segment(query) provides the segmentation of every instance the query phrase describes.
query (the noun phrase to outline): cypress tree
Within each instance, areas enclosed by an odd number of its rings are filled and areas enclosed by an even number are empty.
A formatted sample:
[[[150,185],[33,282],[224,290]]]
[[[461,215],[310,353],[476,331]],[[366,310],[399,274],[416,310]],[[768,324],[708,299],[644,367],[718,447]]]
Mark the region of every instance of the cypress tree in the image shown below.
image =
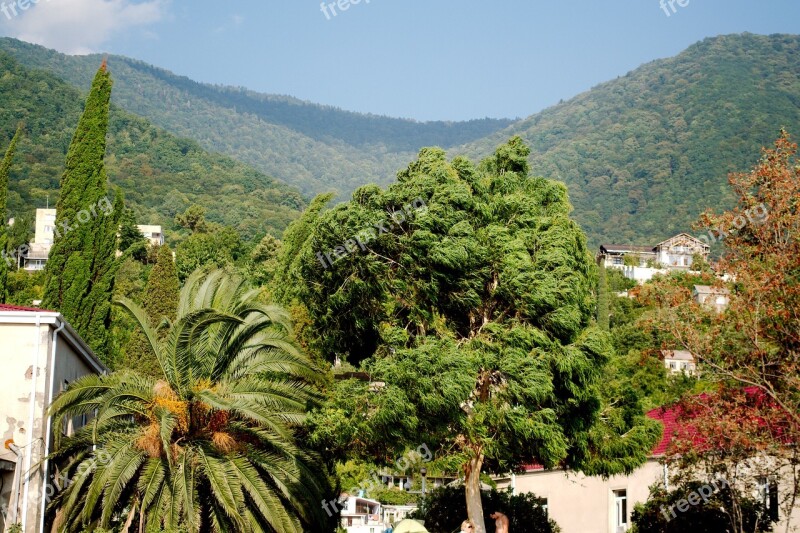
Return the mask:
[[[597,289],[597,323],[598,327],[605,331],[608,331],[610,326],[610,298],[605,265],[601,264],[598,271],[599,273]]]
[[[111,303],[114,279],[118,264],[115,254],[117,247],[117,232],[120,214],[124,207],[121,195],[117,194],[113,207],[107,196],[107,178],[103,161],[105,153],[112,82],[104,61],[95,77],[86,104],[68,151],[57,208],[55,237],[45,269],[45,291],[42,306],[46,308],[59,310],[97,354],[104,359],[108,358],[109,334],[111,318]]]
[[[180,284],[177,271],[172,252],[168,245],[158,246],[156,263],[151,270],[146,287],[142,307],[147,313],[152,327],[158,327],[165,317],[171,321],[176,318],[180,288]],[[152,349],[140,329],[137,328],[126,347],[124,356],[121,365],[126,368],[134,369],[143,374],[151,375],[155,377],[163,375]]]
[[[7,213],[7,204],[10,168],[12,163],[18,140],[21,134],[22,127],[19,126],[14,136],[0,165],[0,250],[6,251],[8,240]],[[10,266],[6,261],[7,255],[3,255],[0,261],[0,303],[5,303],[7,296],[7,285],[8,271]]]

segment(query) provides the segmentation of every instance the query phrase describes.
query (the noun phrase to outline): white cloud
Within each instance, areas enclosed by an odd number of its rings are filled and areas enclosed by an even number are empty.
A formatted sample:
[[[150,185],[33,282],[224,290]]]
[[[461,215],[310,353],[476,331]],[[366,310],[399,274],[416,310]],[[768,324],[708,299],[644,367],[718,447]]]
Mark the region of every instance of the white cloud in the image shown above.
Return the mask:
[[[136,2],[132,0],[0,0],[0,27],[5,35],[38,44],[70,54],[83,54],[101,51],[100,47],[111,37],[133,27],[144,26],[157,22],[163,18],[166,0],[147,0]]]

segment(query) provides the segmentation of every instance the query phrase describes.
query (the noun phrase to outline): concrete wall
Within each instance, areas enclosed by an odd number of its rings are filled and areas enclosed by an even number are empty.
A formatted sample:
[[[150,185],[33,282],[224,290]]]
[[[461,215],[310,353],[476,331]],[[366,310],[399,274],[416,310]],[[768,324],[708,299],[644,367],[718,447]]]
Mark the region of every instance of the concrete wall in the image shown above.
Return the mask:
[[[50,391],[51,373],[48,368],[52,354],[53,325],[46,325],[0,323],[0,337],[4,351],[3,368],[0,378],[0,420],[3,424],[3,443],[12,440],[19,447],[24,456],[19,486],[20,502],[25,500],[25,481],[29,478],[27,497],[26,532],[39,532],[42,503],[47,494],[42,465],[36,466],[44,458],[47,420],[45,411],[50,400],[61,392],[65,380],[73,381],[79,377],[94,372],[65,339],[63,335],[58,337],[56,348],[56,362]],[[15,505],[17,491],[14,485],[14,472],[2,472],[3,487],[0,496],[0,506],[9,511],[12,522],[21,523],[24,511],[22,502]],[[0,449],[0,459],[16,463],[17,455],[3,445]],[[62,428],[53,428],[49,436],[52,443],[53,432]],[[32,392],[34,398],[33,413],[31,409]],[[4,532],[11,523],[2,525]]]
[[[628,522],[630,528],[630,517],[635,503],[647,501],[651,484],[663,480],[663,467],[652,459],[630,476],[615,476],[605,480],[600,477],[588,477],[578,473],[558,471],[539,471],[516,476],[514,484],[518,494],[529,492],[547,500],[549,516],[558,523],[564,533],[618,533],[614,523],[616,513],[614,491],[626,490]],[[509,479],[498,483],[498,488],[506,488],[512,483]]]

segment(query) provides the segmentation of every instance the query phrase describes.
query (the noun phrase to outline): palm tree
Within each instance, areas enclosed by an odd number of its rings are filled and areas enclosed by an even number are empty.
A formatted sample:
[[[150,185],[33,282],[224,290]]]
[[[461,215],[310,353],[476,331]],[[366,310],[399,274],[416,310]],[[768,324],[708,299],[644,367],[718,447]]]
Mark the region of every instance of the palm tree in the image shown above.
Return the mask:
[[[321,502],[329,485],[317,457],[299,448],[292,432],[314,400],[313,385],[321,374],[293,345],[287,314],[282,309],[257,302],[258,290],[250,290],[242,277],[225,270],[193,273],[182,290],[175,323],[165,320],[154,329],[144,311],[130,300],[118,301],[137,321],[158,359],[163,376],[158,379],[127,370],[101,376],[89,375],[73,383],[51,406],[54,424],[62,424],[79,415],[93,416],[90,423],[58,442],[52,459],[62,466],[60,476],[71,480],[50,507],[57,512],[58,531],[79,531],[84,527],[122,526],[122,530],[153,531],[175,530],[202,531],[295,532],[324,529]]]

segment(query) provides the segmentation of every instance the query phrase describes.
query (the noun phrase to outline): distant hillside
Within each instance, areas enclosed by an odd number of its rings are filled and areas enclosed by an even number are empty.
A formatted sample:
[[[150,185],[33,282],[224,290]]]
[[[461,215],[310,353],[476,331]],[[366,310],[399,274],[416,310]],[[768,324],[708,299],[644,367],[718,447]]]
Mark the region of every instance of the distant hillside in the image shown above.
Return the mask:
[[[152,125],[146,120],[112,106],[106,162],[110,181],[124,190],[127,200],[137,211],[141,223],[153,223],[171,227],[174,215],[195,202],[208,208],[208,219],[236,227],[245,237],[256,238],[268,231],[278,236],[306,204],[299,192],[241,163],[224,156],[208,153],[192,140],[178,138]],[[55,205],[67,149],[81,113],[85,95],[76,88],[47,72],[24,67],[8,54],[0,51],[0,142],[4,151],[19,121],[26,125],[26,134],[20,143],[11,174],[9,216],[18,216],[48,204]]]
[[[758,158],[760,146],[771,145],[783,125],[800,141],[800,36],[788,35],[761,36],[745,34],[710,38],[692,46],[676,57],[655,61],[490,136],[453,151],[476,158],[486,155],[511,135],[519,134],[531,144],[533,172],[566,182],[576,215],[594,246],[601,241],[653,244],[678,232],[685,231],[705,207],[719,208],[732,200],[726,181],[728,172],[749,170]]]
[[[361,185],[372,182],[386,184],[393,181],[396,172],[414,158],[421,147],[434,145],[449,147],[477,140],[509,125],[511,120],[482,119],[465,122],[421,122],[349,112],[305,102],[289,97],[261,94],[242,89],[201,84],[139,61],[119,56],[109,56],[109,62],[116,80],[113,102],[124,109],[141,116],[177,135],[194,139],[207,149],[222,152],[295,186],[308,195],[333,190],[345,195]],[[17,57],[25,66],[46,69],[85,91],[88,87],[93,73],[103,56],[67,56],[51,50],[12,39],[2,38],[0,48]]]

